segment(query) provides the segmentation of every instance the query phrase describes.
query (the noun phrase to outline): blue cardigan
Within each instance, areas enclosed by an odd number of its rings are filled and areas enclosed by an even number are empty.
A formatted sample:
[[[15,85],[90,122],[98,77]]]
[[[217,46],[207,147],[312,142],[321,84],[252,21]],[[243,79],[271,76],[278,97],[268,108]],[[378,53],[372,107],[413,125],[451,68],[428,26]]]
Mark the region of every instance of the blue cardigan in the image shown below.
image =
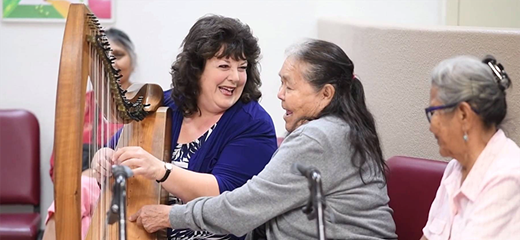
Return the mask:
[[[219,186],[220,193],[226,191],[230,191],[241,186],[254,176],[258,174],[270,160],[277,147],[277,141],[274,126],[271,117],[262,107],[258,102],[254,101],[245,104],[239,101],[225,112],[218,122],[211,135],[190,159],[188,166],[189,170],[202,173],[210,173],[215,176]],[[175,104],[171,96],[171,90],[164,91],[164,99],[163,106],[168,106],[172,111],[172,133],[171,150],[175,149],[180,132],[183,119],[182,113]],[[120,129],[110,141],[109,146],[114,148],[119,138],[122,129]]]
[[[191,158],[188,167],[189,170],[202,173],[210,173],[215,176],[219,186],[220,193],[227,191],[231,191],[241,186],[254,176],[258,174],[270,160],[277,147],[277,143],[274,125],[270,116],[257,101],[252,101],[245,104],[239,101],[229,109],[222,116],[210,136]],[[175,149],[183,120],[182,112],[178,108],[171,97],[171,89],[164,92],[164,99],[163,106],[169,107],[172,111],[172,129],[171,150]],[[121,132],[121,128],[112,139],[109,146],[114,148],[119,138]]]
[[[210,136],[191,158],[188,167],[189,170],[202,173],[210,173],[215,176],[219,186],[220,193],[226,191],[230,191],[241,186],[254,176],[258,174],[270,160],[274,152],[277,148],[276,136],[273,122],[270,116],[257,101],[252,101],[245,104],[239,101],[229,109],[222,116]],[[178,108],[171,97],[171,89],[164,92],[164,105],[170,107],[173,115],[172,122],[172,149],[175,149],[183,120],[182,112]]]

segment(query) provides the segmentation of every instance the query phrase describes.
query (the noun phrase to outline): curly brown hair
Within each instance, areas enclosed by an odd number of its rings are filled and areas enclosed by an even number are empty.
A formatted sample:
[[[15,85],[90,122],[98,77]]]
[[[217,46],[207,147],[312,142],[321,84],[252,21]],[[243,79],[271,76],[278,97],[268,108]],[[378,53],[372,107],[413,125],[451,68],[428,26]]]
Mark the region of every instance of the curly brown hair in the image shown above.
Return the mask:
[[[214,57],[221,58],[231,57],[235,60],[246,60],[248,63],[246,71],[247,75],[247,80],[242,94],[239,100],[245,103],[252,101],[258,101],[261,96],[260,88],[261,84],[259,69],[260,48],[258,45],[258,40],[253,36],[249,26],[236,19],[215,15],[209,15],[201,18],[193,25],[188,34],[183,41],[182,46],[182,52],[177,57],[171,68],[172,82],[172,92],[171,96],[175,103],[183,113],[184,116],[190,116],[200,111],[197,101],[201,91],[200,79],[205,67],[206,61]]]

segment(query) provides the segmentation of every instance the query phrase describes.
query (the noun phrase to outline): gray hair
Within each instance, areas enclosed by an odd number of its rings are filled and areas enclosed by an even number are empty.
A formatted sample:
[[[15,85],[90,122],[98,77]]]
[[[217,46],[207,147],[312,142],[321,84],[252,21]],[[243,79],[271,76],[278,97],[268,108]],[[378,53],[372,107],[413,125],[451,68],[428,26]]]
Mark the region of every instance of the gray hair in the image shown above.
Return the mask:
[[[285,52],[285,56],[286,58],[294,56],[302,56],[303,53],[309,48],[311,43],[314,41],[313,39],[305,38],[301,40],[295,43],[294,43],[287,48],[286,48]]]
[[[511,80],[507,78],[499,82],[489,66],[485,64],[477,58],[472,56],[458,56],[443,61],[436,66],[431,75],[431,85],[438,88],[437,99],[444,104],[450,104],[462,102],[468,102],[476,113],[480,116],[483,122],[486,127],[497,126],[503,121],[507,112],[507,105],[505,97],[505,91],[511,84]],[[454,109],[447,109],[448,112]]]
[[[135,48],[133,44],[128,35],[124,32],[116,28],[111,28],[105,31],[105,32],[108,39],[121,46],[122,46],[129,55],[131,60],[132,68],[135,69],[137,62],[137,56],[135,52]]]
[[[285,57],[288,58],[292,58],[303,63],[307,63],[304,59],[304,55],[308,53],[312,43],[316,41],[313,39],[305,38],[295,43],[288,47],[285,51]],[[314,71],[315,72],[319,72],[318,65],[314,64],[308,64],[306,69],[302,73],[305,79],[309,81],[310,80],[312,80]],[[310,86],[317,87],[312,84]]]

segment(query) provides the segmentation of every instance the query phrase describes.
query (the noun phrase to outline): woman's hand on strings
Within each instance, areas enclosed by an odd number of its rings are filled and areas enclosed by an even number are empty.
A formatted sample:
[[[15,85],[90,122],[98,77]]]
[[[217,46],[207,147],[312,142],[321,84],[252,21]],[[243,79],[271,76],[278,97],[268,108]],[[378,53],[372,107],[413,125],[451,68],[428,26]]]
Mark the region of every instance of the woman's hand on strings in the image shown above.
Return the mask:
[[[170,226],[169,217],[169,213],[172,207],[167,205],[145,205],[133,215],[129,217],[129,221],[136,222],[138,226],[142,226],[147,232],[152,233],[162,229],[169,228]]]
[[[158,159],[140,147],[124,147],[118,149],[114,154],[113,158],[114,160],[114,164],[118,164],[125,165],[131,168],[135,176],[141,175],[149,179],[156,180],[161,178],[165,173],[164,162]]]
[[[94,173],[94,177],[97,179],[98,183],[101,183],[104,177],[110,177],[111,175],[111,166],[113,165],[112,161],[112,157],[115,151],[113,149],[109,148],[100,148],[95,154],[92,160],[92,164],[91,168],[92,168]]]

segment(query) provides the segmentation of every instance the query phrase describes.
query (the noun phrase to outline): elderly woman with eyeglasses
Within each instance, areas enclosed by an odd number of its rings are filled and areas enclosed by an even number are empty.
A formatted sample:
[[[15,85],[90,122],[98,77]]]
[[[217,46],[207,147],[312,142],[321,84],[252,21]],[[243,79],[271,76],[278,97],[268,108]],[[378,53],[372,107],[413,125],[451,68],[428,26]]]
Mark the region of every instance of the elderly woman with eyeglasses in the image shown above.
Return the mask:
[[[423,230],[424,235],[421,239],[435,240],[446,239],[518,239],[520,235],[520,147],[505,135],[500,126],[507,113],[506,90],[511,85],[511,81],[501,65],[491,55],[482,61],[473,57],[460,56],[442,61],[433,71],[431,78],[430,107],[425,109],[430,125],[430,130],[437,140],[441,156],[454,158],[448,165],[444,173],[441,183],[431,207],[427,223]]]

